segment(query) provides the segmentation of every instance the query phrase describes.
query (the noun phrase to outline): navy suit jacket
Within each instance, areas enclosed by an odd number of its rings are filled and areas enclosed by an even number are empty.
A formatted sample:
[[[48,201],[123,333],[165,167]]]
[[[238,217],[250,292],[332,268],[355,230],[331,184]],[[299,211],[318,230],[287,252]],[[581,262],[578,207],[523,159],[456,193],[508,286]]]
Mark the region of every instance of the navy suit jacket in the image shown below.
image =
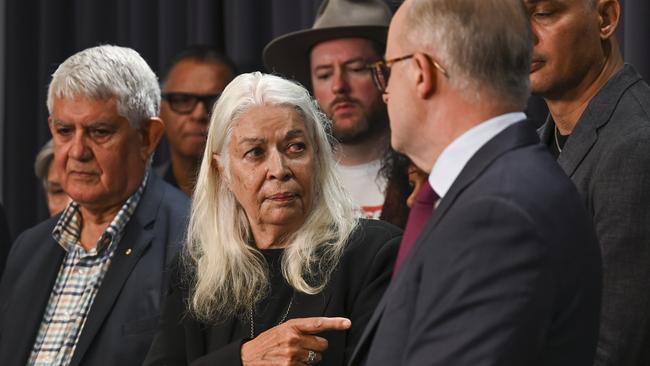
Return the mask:
[[[125,228],[125,232],[117,247],[111,264],[91,307],[70,365],[141,365],[155,333],[157,327],[163,295],[168,285],[168,275],[165,269],[177,252],[182,242],[188,216],[189,202],[185,195],[162,181],[153,174],[149,174],[147,186],[133,215]],[[55,216],[26,231],[19,236],[12,247],[5,273],[0,284],[0,363],[4,366],[25,366],[31,352],[54,284],[66,251],[54,241],[51,234],[59,216]]]
[[[386,365],[465,365],[469,366],[524,365],[558,365],[587,366],[593,362],[597,337],[601,287],[600,253],[591,221],[574,186],[539,140],[531,123],[524,121],[509,127],[489,141],[471,158],[440,202],[370,320],[349,364]]]

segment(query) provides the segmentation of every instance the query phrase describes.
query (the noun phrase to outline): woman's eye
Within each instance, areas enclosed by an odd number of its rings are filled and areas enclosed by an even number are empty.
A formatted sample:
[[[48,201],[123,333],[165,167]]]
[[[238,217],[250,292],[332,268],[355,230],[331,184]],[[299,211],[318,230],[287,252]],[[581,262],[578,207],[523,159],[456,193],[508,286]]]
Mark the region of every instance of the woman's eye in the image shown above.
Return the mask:
[[[293,143],[289,145],[289,151],[292,153],[298,153],[302,152],[306,150],[306,144],[301,142],[297,143]]]
[[[254,158],[257,158],[263,155],[263,150],[260,148],[254,148],[249,150],[245,153],[246,158],[247,157]]]

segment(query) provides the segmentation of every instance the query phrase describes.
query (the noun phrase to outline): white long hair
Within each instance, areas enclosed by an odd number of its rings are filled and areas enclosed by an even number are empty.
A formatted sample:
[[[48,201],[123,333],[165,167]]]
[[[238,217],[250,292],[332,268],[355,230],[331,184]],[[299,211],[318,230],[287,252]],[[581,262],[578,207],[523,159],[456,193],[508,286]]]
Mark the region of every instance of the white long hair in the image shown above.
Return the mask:
[[[349,238],[356,226],[354,207],[348,195],[343,189],[336,174],[330,136],[330,122],[304,88],[295,83],[276,76],[254,72],[238,76],[226,87],[212,113],[206,146],[193,197],[192,209],[184,255],[185,267],[194,269],[189,274],[191,288],[189,308],[192,314],[201,321],[214,323],[233,317],[244,317],[248,309],[266,296],[269,285],[268,267],[259,251],[254,245],[250,226],[245,212],[229,189],[225,179],[212,162],[213,153],[219,154],[224,174],[228,174],[228,150],[233,124],[240,115],[254,107],[263,106],[287,106],[299,112],[314,144],[313,201],[305,223],[289,239],[282,261],[282,274],[296,291],[314,295],[323,290],[338,263]]]

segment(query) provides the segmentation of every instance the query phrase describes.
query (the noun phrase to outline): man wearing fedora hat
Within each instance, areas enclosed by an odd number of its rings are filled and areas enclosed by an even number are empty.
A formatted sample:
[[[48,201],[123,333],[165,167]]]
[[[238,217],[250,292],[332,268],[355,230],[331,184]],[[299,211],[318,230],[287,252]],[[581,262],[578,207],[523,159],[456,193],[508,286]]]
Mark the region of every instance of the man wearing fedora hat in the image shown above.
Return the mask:
[[[380,175],[381,160],[389,147],[390,133],[385,105],[373,84],[372,75],[366,65],[381,59],[385,46],[387,31],[392,14],[385,2],[381,0],[324,0],[312,28],[287,34],[277,38],[268,44],[264,50],[264,61],[267,68],[298,81],[311,89],[321,108],[333,122],[333,135],[340,143],[337,153],[340,175],[344,185],[365,217],[380,218],[384,204],[387,180]]]

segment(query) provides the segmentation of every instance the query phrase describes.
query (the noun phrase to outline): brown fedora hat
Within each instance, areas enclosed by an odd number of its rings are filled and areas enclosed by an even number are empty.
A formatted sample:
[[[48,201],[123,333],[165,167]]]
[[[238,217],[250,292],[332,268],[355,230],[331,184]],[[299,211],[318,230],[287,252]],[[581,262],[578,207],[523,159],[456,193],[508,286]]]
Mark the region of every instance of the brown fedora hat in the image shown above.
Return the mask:
[[[309,29],[289,33],[272,40],[264,49],[263,54],[264,64],[268,70],[296,80],[307,87],[311,86],[309,55],[311,48],[318,43],[329,40],[341,38],[365,38],[382,44],[386,43],[387,32],[392,14],[390,9],[383,0],[324,0],[319,9],[313,27]]]

